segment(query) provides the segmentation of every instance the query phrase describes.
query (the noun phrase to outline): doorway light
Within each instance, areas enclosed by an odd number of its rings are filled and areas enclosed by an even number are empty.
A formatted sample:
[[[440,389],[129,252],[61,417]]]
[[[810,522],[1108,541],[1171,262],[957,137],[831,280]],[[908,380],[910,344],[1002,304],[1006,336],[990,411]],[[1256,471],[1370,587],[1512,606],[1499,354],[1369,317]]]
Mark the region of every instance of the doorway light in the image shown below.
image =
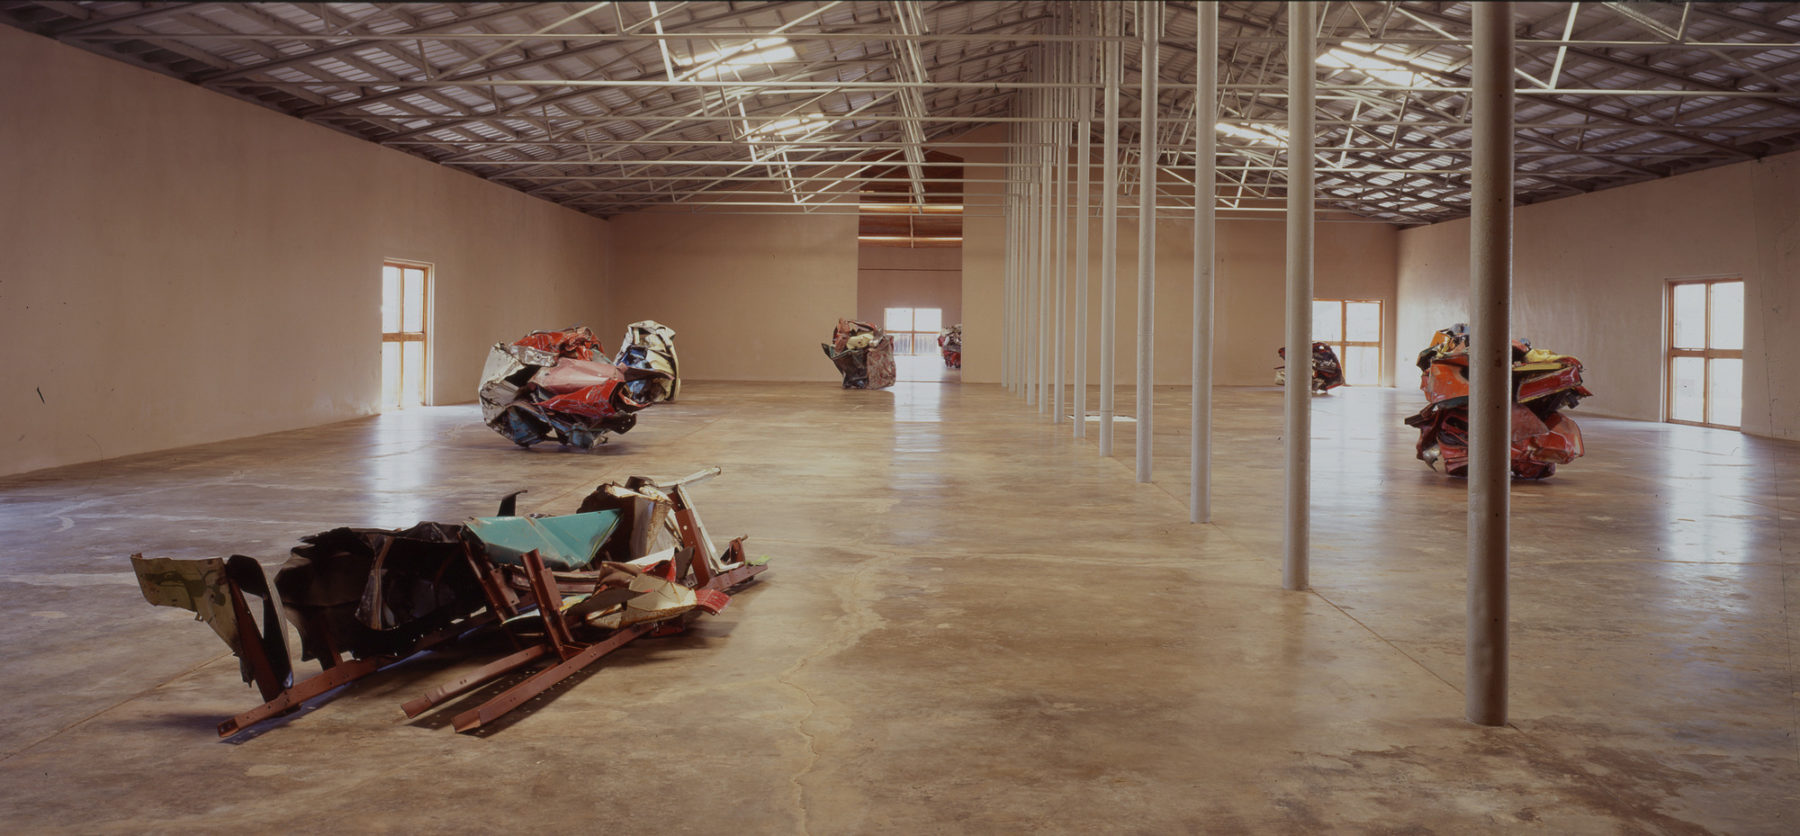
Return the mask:
[[[961,214],[963,210],[963,205],[947,204],[874,203],[863,203],[860,208],[863,213],[886,214]]]

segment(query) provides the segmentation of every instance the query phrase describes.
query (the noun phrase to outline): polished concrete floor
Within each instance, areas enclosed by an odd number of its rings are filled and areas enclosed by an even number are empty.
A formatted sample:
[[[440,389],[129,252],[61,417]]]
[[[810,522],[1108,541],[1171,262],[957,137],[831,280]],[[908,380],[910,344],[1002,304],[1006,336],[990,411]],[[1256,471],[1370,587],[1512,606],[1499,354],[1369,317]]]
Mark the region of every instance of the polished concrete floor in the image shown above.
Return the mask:
[[[1719,431],[1583,417],[1590,455],[1544,482],[1515,484],[1512,722],[1477,728],[1461,719],[1465,487],[1412,459],[1412,391],[1346,390],[1316,400],[1312,591],[1280,590],[1279,392],[1268,388],[1219,391],[1215,524],[1186,524],[1185,390],[1157,390],[1155,483],[1133,482],[1129,423],[1112,460],[994,385],[903,384],[888,392],[843,391],[830,384],[695,384],[597,454],[513,447],[480,425],[474,407],[438,408],[0,479],[0,826],[11,832],[488,832],[523,825],[589,832],[683,833],[1305,832],[1794,833],[1800,826],[1795,645],[1800,638],[1800,447]],[[477,737],[453,734],[445,712],[407,721],[397,705],[497,648],[480,646],[418,659],[240,740],[218,742],[213,724],[258,701],[220,641],[185,613],[144,603],[125,557],[251,555],[275,565],[298,536],[343,524],[393,526],[489,513],[501,494],[528,487],[522,511],[564,512],[597,481],[634,473],[676,475],[713,463],[726,471],[695,494],[715,537],[746,533],[773,570],[687,636],[641,641]]]

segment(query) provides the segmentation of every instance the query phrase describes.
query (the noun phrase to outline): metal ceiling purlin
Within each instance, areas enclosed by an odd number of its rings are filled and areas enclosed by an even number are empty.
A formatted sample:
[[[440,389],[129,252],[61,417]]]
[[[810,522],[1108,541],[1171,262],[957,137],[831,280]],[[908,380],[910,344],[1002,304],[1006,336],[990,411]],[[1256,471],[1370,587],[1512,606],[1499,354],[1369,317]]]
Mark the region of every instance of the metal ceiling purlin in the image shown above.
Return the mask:
[[[994,182],[976,165],[962,178],[926,178],[925,150],[962,147],[942,140],[983,125],[1067,125],[1067,118],[1025,103],[1044,92],[1093,87],[1037,73],[1043,57],[1076,43],[1122,47],[1127,79],[1144,63],[1135,35],[1058,28],[1063,4],[1043,1],[779,0],[723,4],[671,0],[655,3],[160,4],[0,2],[0,21],[465,170],[596,215],[674,204],[819,211],[857,189],[875,163],[899,160],[915,204],[932,182]],[[1515,18],[1515,195],[1520,204],[1800,149],[1800,3],[1584,3],[1520,3]],[[1320,205],[1409,226],[1468,214],[1471,4],[1356,0],[1324,4],[1317,29],[1315,133]],[[1267,2],[1219,3],[1218,127],[1195,122],[1195,4],[1167,1],[1157,89],[1163,128],[1159,199],[1192,212],[1193,130],[1217,130],[1217,206],[1284,197],[1287,7]],[[1121,143],[1137,143],[1136,91],[1127,83]],[[1014,131],[994,144],[1032,154],[1044,131]],[[744,201],[754,183],[778,184],[787,202]],[[1105,139],[1097,119],[1089,138]]]
[[[782,119],[789,118],[796,108],[788,108],[783,110],[778,114],[768,115],[763,118]],[[880,98],[872,98],[868,102],[852,111],[849,115],[860,115],[860,111],[865,109],[869,106],[879,102]],[[810,67],[804,67],[786,75],[792,77],[806,74]],[[852,129],[851,134],[866,134],[867,130],[860,126]],[[832,114],[838,123],[844,121],[845,114],[840,112]],[[706,116],[698,115],[702,112],[691,112],[686,116],[697,118],[707,118]],[[648,136],[653,135],[663,130],[660,128],[644,135]],[[808,132],[808,137],[823,132],[818,130]],[[628,114],[633,118],[638,118],[642,114]],[[823,99],[825,95],[815,96],[815,99]],[[805,17],[811,17],[812,13],[808,13]],[[752,154],[753,161],[756,155]],[[747,114],[739,114],[742,116],[747,116]],[[801,21],[794,21],[791,23],[796,23]],[[840,72],[839,78],[843,77]],[[621,114],[622,117],[627,114]],[[670,162],[676,162],[674,159]]]

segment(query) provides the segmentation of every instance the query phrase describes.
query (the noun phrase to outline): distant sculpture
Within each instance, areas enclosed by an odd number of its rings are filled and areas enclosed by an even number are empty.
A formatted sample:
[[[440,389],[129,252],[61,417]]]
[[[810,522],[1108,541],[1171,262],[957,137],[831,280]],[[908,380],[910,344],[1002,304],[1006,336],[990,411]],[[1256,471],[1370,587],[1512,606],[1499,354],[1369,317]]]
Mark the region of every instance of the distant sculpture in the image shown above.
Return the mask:
[[[848,319],[839,319],[831,342],[821,344],[825,354],[835,364],[843,377],[843,388],[870,389],[886,388],[895,382],[896,372],[892,354],[893,338],[872,324]]]

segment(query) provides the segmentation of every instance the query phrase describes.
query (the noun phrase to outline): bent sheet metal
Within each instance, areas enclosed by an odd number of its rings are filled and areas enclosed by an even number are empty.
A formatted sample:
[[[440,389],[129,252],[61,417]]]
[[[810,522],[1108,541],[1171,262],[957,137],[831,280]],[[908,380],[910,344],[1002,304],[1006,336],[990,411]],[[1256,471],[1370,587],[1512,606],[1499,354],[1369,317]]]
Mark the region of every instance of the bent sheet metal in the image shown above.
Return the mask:
[[[1340,360],[1330,345],[1323,342],[1313,342],[1311,350],[1311,374],[1310,389],[1313,394],[1324,394],[1345,384],[1345,380]],[[1286,364],[1276,367],[1275,381],[1277,385],[1284,385],[1286,380]],[[1280,347],[1277,355],[1286,360],[1285,347]]]
[[[637,637],[682,633],[688,620],[702,613],[718,613],[731,601],[729,593],[767,568],[747,558],[741,536],[721,546],[709,539],[688,489],[720,473],[713,467],[680,479],[660,481],[645,476],[600,485],[568,515],[522,517],[513,513],[515,493],[502,500],[500,514],[455,524],[428,522],[397,530],[339,528],[305,537],[270,583],[253,558],[187,560],[131,558],[147,601],[194,611],[240,658],[245,680],[257,684],[265,704],[220,723],[221,737],[234,733],[445,641],[480,632],[503,631],[518,650],[403,705],[412,717],[506,673],[548,661],[548,666],[452,720],[459,732],[477,728]],[[295,682],[283,623],[291,623],[301,638],[301,659],[319,659],[322,672]],[[260,629],[244,597],[247,593],[264,600]]]
[[[961,354],[963,325],[959,323],[948,327],[938,335],[937,340],[946,368],[960,369],[962,364]]]
[[[680,386],[672,329],[648,320],[629,325],[619,356],[607,361],[599,341],[585,326],[558,331],[536,331],[511,344],[497,343],[490,349],[478,392],[485,422],[497,432],[523,447],[547,440],[590,450],[605,441],[608,433],[625,433],[635,425],[637,412],[657,402],[673,400]]]
[[[843,377],[843,389],[882,389],[894,384],[897,374],[892,354],[894,338],[873,324],[849,319],[840,319],[830,342],[821,344],[824,353],[833,362]]]
[[[1525,339],[1512,340],[1512,397],[1511,470],[1516,478],[1543,479],[1553,474],[1558,464],[1566,464],[1585,454],[1582,437],[1577,423],[1559,410],[1573,407],[1592,393],[1583,386],[1581,362],[1577,358],[1531,347]],[[1422,371],[1421,388],[1429,402],[1420,412],[1404,420],[1420,431],[1416,457],[1435,468],[1440,459],[1448,475],[1466,475],[1468,453],[1469,335],[1467,324],[1459,323],[1435,333],[1431,344],[1419,354],[1417,365]]]

